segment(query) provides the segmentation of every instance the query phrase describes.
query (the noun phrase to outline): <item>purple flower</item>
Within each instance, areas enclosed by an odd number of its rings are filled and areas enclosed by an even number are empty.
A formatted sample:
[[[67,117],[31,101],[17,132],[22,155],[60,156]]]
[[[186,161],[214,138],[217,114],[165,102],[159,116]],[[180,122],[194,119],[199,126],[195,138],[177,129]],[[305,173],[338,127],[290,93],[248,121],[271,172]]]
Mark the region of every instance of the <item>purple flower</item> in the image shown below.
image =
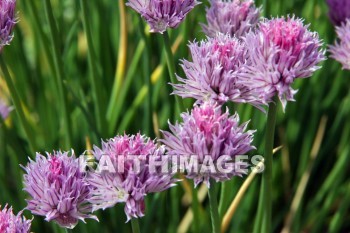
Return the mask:
[[[2,50],[2,48],[10,43],[13,37],[12,32],[13,28],[16,23],[16,16],[15,12],[16,0],[0,0],[0,53]]]
[[[243,36],[252,28],[258,23],[261,11],[261,8],[256,8],[252,0],[210,0],[211,6],[206,11],[207,25],[202,24],[203,31],[210,37],[215,37],[219,33],[228,34],[239,38]]]
[[[201,182],[205,182],[209,188],[210,178],[218,181],[224,181],[230,179],[234,176],[241,176],[246,173],[243,168],[247,165],[244,163],[238,162],[234,163],[237,155],[243,155],[256,147],[251,145],[253,138],[254,131],[250,130],[246,132],[247,122],[239,126],[239,115],[229,116],[228,110],[224,113],[221,112],[221,108],[213,104],[205,103],[200,106],[195,106],[191,113],[182,113],[181,117],[184,122],[173,125],[169,124],[171,132],[163,131],[164,139],[160,141],[165,144],[169,154],[178,156],[191,158],[199,164],[196,172],[194,169],[187,171],[187,177],[194,180],[196,186]],[[224,159],[231,159],[231,170],[228,166],[221,166]],[[213,166],[207,169],[207,166],[212,164],[216,165],[217,169],[212,170]],[[226,170],[219,170],[219,165]],[[241,170],[235,169],[240,168]]]
[[[12,207],[8,208],[7,209],[7,205],[5,205],[5,206],[1,211],[1,205],[0,208],[0,232],[3,233],[30,233],[31,223],[32,220],[28,220],[23,216],[22,215],[22,211],[21,211],[16,215],[13,214],[13,212]]]
[[[336,27],[336,31],[339,39],[340,39],[340,42],[336,41],[334,45],[329,46],[329,52],[331,53],[331,57],[338,61],[342,64],[344,70],[345,69],[350,70],[350,19],[347,20],[347,21],[340,26]]]
[[[118,136],[102,143],[102,149],[95,146],[92,152],[99,162],[98,173],[90,173],[89,182],[94,188],[90,202],[94,205],[94,210],[112,207],[118,203],[122,202],[126,202],[125,207],[125,211],[128,221],[132,218],[136,218],[144,216],[145,208],[144,198],[149,193],[161,192],[175,185],[176,181],[171,173],[161,173],[161,167],[152,167],[151,163],[155,161],[167,164],[169,161],[163,156],[165,152],[164,146],[159,147],[147,137],[138,135],[130,135]]]
[[[181,84],[172,84],[175,88],[174,94],[178,95],[184,98],[193,98],[197,99],[197,103],[201,103],[205,101],[214,101],[220,104],[230,101],[240,103],[250,103],[254,105],[260,105],[261,103],[254,95],[254,93],[242,82],[238,83],[237,80],[245,70],[246,56],[246,50],[244,46],[239,40],[228,35],[219,34],[218,37],[208,39],[204,41],[191,43],[189,46],[193,62],[183,60],[181,65],[185,73],[186,78],[177,77]]]
[[[80,219],[85,223],[85,218],[89,218],[98,220],[96,216],[91,215],[92,208],[91,204],[87,201],[91,196],[90,192],[91,188],[86,181],[85,174],[79,165],[79,160],[74,155],[72,151],[72,156],[68,156],[68,152],[55,152],[52,154],[47,153],[47,157],[37,153],[35,161],[30,160],[27,166],[23,167],[27,174],[24,175],[24,189],[30,196],[26,208],[36,215],[45,216],[45,221],[55,221],[62,227],[73,229]]]
[[[308,31],[308,26],[304,26],[302,20],[291,17],[279,18],[263,21],[256,32],[250,32],[246,34],[245,43],[248,50],[249,64],[241,79],[246,86],[247,84],[257,92],[260,98],[266,102],[272,102],[273,96],[278,95],[284,109],[287,101],[294,101],[294,95],[297,91],[292,89],[291,85],[296,78],[306,78],[312,75],[314,71],[320,68],[316,65],[321,61],[325,59],[323,51],[319,50],[322,44],[317,33]]]
[[[0,99],[0,118],[1,116],[2,120],[5,120],[8,116],[11,110],[11,109],[5,102]]]
[[[329,16],[331,20],[335,25],[339,26],[346,21],[346,19],[350,18],[350,1],[348,0],[327,0],[327,3],[329,7]]]
[[[157,32],[162,34],[164,32],[169,28],[175,28],[183,21],[185,17],[199,2],[195,0],[129,0],[126,5],[132,8],[141,15],[142,18],[149,24],[151,28],[150,32]]]

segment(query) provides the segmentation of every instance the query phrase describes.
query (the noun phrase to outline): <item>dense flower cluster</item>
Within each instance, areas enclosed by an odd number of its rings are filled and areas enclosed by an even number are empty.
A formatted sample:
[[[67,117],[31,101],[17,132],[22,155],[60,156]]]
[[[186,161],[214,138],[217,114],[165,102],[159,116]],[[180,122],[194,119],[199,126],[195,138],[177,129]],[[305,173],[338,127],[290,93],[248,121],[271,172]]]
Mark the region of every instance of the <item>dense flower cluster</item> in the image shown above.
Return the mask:
[[[15,12],[16,0],[1,0],[0,3],[0,53],[1,51],[4,46],[9,44],[13,37],[12,32],[13,28],[16,23],[16,14]]]
[[[202,24],[203,31],[205,32],[207,36],[214,37],[219,33],[228,34],[233,37],[234,36],[239,38],[243,36],[252,28],[258,23],[261,11],[260,8],[256,8],[252,0],[211,0],[210,2],[211,6],[208,8],[206,13],[207,25]]]
[[[165,32],[169,28],[175,28],[183,21],[186,16],[199,2],[195,0],[141,0],[129,0],[127,4],[129,6],[139,13],[144,20],[148,23],[151,29],[151,32],[156,32],[161,33]]]
[[[186,98],[190,97],[196,99],[198,104],[207,101],[214,101],[220,104],[230,101],[240,103],[250,103],[254,105],[261,104],[249,87],[242,82],[238,82],[239,77],[245,72],[246,60],[246,50],[245,45],[241,43],[238,39],[230,37],[229,35],[220,34],[218,37],[208,39],[204,41],[191,43],[189,47],[193,61],[182,60],[182,67],[186,75],[186,78],[177,77],[181,84],[172,84],[175,88],[174,94]]]
[[[239,119],[238,115],[230,116],[228,111],[222,114],[221,108],[213,104],[206,103],[200,106],[195,106],[191,113],[182,113],[181,117],[184,122],[173,125],[169,124],[171,132],[163,131],[164,137],[161,141],[165,144],[170,155],[189,156],[193,155],[197,156],[199,165],[205,163],[204,157],[209,155],[215,163],[222,156],[228,156],[233,159],[238,155],[243,155],[255,148],[251,144],[253,140],[253,135],[254,131],[246,131],[247,122],[239,126]],[[233,170],[230,173],[216,172],[210,170],[204,173],[188,172],[187,177],[194,180],[195,186],[204,181],[209,188],[210,178],[218,181],[225,181],[235,176],[240,176],[244,174]]]
[[[335,45],[329,46],[329,52],[331,53],[331,57],[335,59],[341,63],[343,67],[343,69],[347,69],[350,70],[350,19],[347,20],[347,21],[340,26],[336,27],[336,30],[339,41],[336,42]]]
[[[21,211],[16,215],[13,214],[12,207],[8,208],[6,204],[5,206],[1,211],[1,205],[0,208],[0,232],[3,233],[28,233],[30,232],[31,224],[31,220],[27,220],[23,215],[22,217],[22,211]]]
[[[329,7],[329,14],[330,18],[334,24],[339,26],[347,20],[345,19],[349,19],[350,17],[350,1],[348,0],[327,0],[327,3]]]
[[[92,206],[87,200],[91,197],[90,190],[91,189],[85,178],[85,173],[81,171],[79,164],[79,160],[75,157],[73,152],[71,156],[68,156],[68,152],[55,152],[46,156],[37,153],[35,161],[30,161],[26,167],[23,167],[26,172],[24,176],[24,190],[31,196],[27,203],[27,209],[36,215],[45,216],[45,221],[54,221],[63,227],[72,229],[76,226],[79,220],[85,221],[85,218],[91,218],[97,220],[97,217],[90,214],[92,210]]]
[[[278,95],[284,109],[287,101],[293,101],[296,91],[292,89],[291,85],[296,78],[305,78],[311,76],[315,70],[319,69],[318,63],[325,59],[323,51],[319,50],[322,44],[317,33],[308,30],[308,26],[304,26],[302,20],[293,17],[269,19],[265,20],[259,25],[259,29],[254,32],[248,32],[244,40],[248,51],[248,58],[250,63],[243,75],[242,82],[255,90],[263,101],[268,102],[272,101],[273,96]]]
[[[175,185],[176,180],[174,179],[172,174],[166,174],[159,172],[151,172],[149,164],[151,160],[161,160],[161,156],[166,152],[164,146],[159,147],[151,140],[143,135],[138,134],[136,135],[130,135],[118,136],[102,143],[102,150],[96,146],[92,152],[98,161],[104,160],[111,163],[115,171],[106,170],[102,170],[98,173],[92,173],[89,178],[89,182],[94,188],[90,202],[94,205],[94,210],[112,207],[119,202],[126,202],[125,209],[128,220],[144,216],[145,207],[144,198],[148,193],[161,192]],[[139,164],[139,170],[135,169],[136,164]],[[131,161],[129,155],[134,158]]]

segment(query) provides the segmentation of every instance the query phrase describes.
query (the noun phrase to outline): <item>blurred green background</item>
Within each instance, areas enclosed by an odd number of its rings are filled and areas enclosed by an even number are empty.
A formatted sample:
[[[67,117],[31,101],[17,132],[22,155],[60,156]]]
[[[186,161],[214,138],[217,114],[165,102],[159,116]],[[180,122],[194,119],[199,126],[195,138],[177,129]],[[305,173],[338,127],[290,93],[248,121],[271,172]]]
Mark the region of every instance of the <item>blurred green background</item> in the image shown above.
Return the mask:
[[[116,0],[86,0],[85,16],[79,0],[51,0],[57,34],[53,38],[45,12],[45,0],[17,0],[19,22],[14,31],[15,36],[10,46],[4,48],[4,58],[19,91],[26,117],[31,127],[31,137],[34,141],[36,151],[68,150],[72,147],[78,156],[93,144],[100,145],[100,140],[112,137],[118,133],[143,133],[153,138],[160,137],[158,129],[167,129],[168,118],[172,122],[179,118],[175,110],[174,97],[169,95],[171,91],[165,60],[162,38],[157,34],[149,34],[146,25],[134,11],[124,6],[125,2]],[[329,58],[311,78],[295,81],[294,88],[299,89],[295,102],[289,102],[284,114],[279,106],[275,145],[284,147],[274,155],[273,208],[273,232],[332,232],[350,232],[350,182],[349,178],[350,142],[350,72],[341,70],[341,65]],[[29,157],[34,157],[16,112],[12,111],[10,117],[0,128],[0,204],[10,203],[17,212],[26,206],[22,182],[23,171],[18,164],[26,164]],[[149,195],[146,199],[146,214],[140,221],[142,232],[193,232],[192,218],[187,212],[190,208],[192,182],[186,181],[161,194]],[[333,43],[335,37],[334,28],[329,21],[327,14],[328,9],[324,0],[267,0],[268,15],[276,16],[293,15],[303,18],[313,31],[317,31],[325,44]],[[209,2],[204,2],[194,9],[179,28],[169,31],[174,46],[177,74],[184,76],[178,62],[182,58],[189,59],[187,42],[205,38],[198,23],[205,22],[205,8]],[[261,175],[257,175],[249,187],[237,209],[227,232],[252,232],[257,210]],[[73,232],[131,232],[131,225],[125,224],[126,218],[121,204],[115,208],[98,212],[100,223],[88,220],[86,225],[80,222]],[[256,154],[263,154],[263,139],[266,117],[264,113],[245,105],[229,105],[231,112],[238,111],[242,121],[252,120],[248,127],[257,129],[254,144],[257,148]],[[224,214],[245,178],[235,178],[222,186],[218,184],[220,199],[220,215]],[[210,232],[209,204],[200,190],[200,232]],[[62,232],[55,224],[45,222],[42,217],[35,216],[32,226],[32,232]],[[60,84],[63,88],[69,122],[67,127],[62,106]],[[0,83],[2,96],[9,98],[1,73]],[[192,107],[192,100],[185,100],[186,108]],[[127,13],[122,15],[121,4]],[[30,212],[25,210],[25,215],[30,218]],[[256,5],[260,6],[262,2],[257,0]],[[71,138],[67,132],[68,127],[71,132]],[[60,70],[54,69],[58,63]]]

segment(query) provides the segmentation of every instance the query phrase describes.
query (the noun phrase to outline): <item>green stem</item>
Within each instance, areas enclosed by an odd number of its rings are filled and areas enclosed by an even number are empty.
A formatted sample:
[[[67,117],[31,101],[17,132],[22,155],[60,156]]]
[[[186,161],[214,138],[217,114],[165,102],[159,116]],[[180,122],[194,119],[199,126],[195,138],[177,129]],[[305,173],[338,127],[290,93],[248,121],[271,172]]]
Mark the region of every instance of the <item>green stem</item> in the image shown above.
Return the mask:
[[[52,229],[54,233],[65,233],[69,232],[68,229],[60,227],[61,226],[56,223],[52,222],[51,227],[52,225]]]
[[[132,232],[135,233],[140,233],[140,231],[139,222],[137,218],[132,218],[131,220]]]
[[[63,128],[65,129],[65,143],[67,149],[71,147],[71,139],[72,137],[70,121],[68,113],[67,100],[64,91],[64,80],[63,63],[61,57],[59,53],[60,47],[58,39],[59,37],[55,23],[53,14],[50,0],[44,0],[45,10],[48,23],[49,21],[49,26],[51,42],[53,45],[53,56],[54,64],[56,72],[57,85],[58,89],[58,94],[60,101],[64,124]]]
[[[41,43],[43,46],[45,55],[49,65],[52,72],[53,73],[55,73],[55,68],[52,54],[49,46],[50,44],[44,32],[40,18],[39,8],[35,6],[34,1],[36,0],[30,0],[28,3],[33,18],[35,23],[36,29],[37,29],[39,38],[42,40]]]
[[[210,187],[208,191],[209,200],[210,206],[210,210],[212,225],[212,232],[215,233],[220,233],[221,223],[218,211],[217,194],[215,184],[214,182],[210,181]]]
[[[347,190],[348,191],[344,192],[343,199],[340,204],[339,207],[338,211],[333,216],[329,226],[329,232],[332,233],[340,232],[342,225],[343,227],[346,220],[347,213],[349,209],[350,203],[350,196],[348,195],[350,192],[350,184],[348,184],[347,186]]]
[[[136,49],[128,70],[123,84],[123,88],[120,91],[120,93],[113,89],[112,94],[109,101],[107,117],[108,119],[109,130],[110,128],[109,134],[112,135],[115,133],[115,129],[120,116],[122,112],[123,102],[124,104],[127,97],[128,92],[133,81],[135,76],[135,72],[137,71],[137,67],[142,56],[142,54],[145,48],[145,42],[144,40],[140,40]]]
[[[340,135],[341,140],[339,144],[339,151],[340,155],[337,159],[337,160],[332,169],[328,174],[327,178],[326,178],[321,187],[320,187],[316,196],[314,199],[314,203],[316,203],[312,205],[314,206],[317,204],[322,203],[322,201],[330,190],[333,190],[341,184],[340,182],[344,179],[344,175],[345,176],[348,169],[347,168],[350,161],[350,157],[349,155],[350,151],[350,147],[348,143],[349,139],[350,129],[350,124],[348,121],[343,128],[343,132],[341,136]]]
[[[198,192],[196,188],[193,188],[192,191],[192,202],[193,220],[194,224],[193,231],[194,233],[198,233],[199,231],[199,207]]]
[[[219,208],[219,214],[220,218],[224,218],[223,217],[227,209],[229,202],[229,197],[230,191],[232,188],[231,184],[230,186],[227,180],[226,182],[222,182],[221,185]]]
[[[263,6],[263,15],[264,17],[268,17],[268,13],[267,0],[263,0],[263,4],[262,2]]]
[[[127,128],[132,121],[138,108],[144,101],[148,92],[148,88],[145,86],[143,86],[138,93],[131,105],[130,105],[125,113],[123,113],[123,116],[122,121],[121,121],[117,130],[117,133],[124,133]]]
[[[176,232],[176,230],[179,225],[180,219],[179,219],[181,215],[180,212],[179,204],[179,200],[178,198],[180,194],[179,193],[178,187],[173,187],[170,191],[170,199],[171,201],[170,205],[171,209],[171,220],[169,230],[169,232]]]
[[[174,57],[171,49],[171,45],[169,36],[166,30],[163,34],[164,45],[168,67],[169,74],[171,83],[175,84],[176,83],[176,79],[175,74],[176,73],[175,66]],[[182,100],[178,97],[180,96],[175,95],[175,98],[178,109],[180,113],[184,111],[184,108]]]
[[[256,217],[253,230],[253,233],[259,233],[262,224],[264,212],[264,182],[265,181],[261,180],[260,192],[258,204],[258,208]]]
[[[25,133],[26,134],[30,149],[33,154],[33,156],[36,151],[36,149],[34,140],[34,136],[31,132],[31,128],[26,120],[20,99],[19,94],[13,82],[6,65],[4,60],[2,54],[0,54],[0,64],[3,74],[5,80],[8,88],[10,92],[13,102],[14,105],[20,121],[24,129]]]
[[[83,24],[86,34],[88,49],[88,61],[91,72],[91,83],[93,91],[94,107],[95,111],[95,115],[97,123],[97,127],[102,135],[104,135],[104,130],[106,129],[105,124],[106,119],[105,118],[105,111],[102,107],[106,105],[103,102],[101,85],[98,79],[98,74],[96,65],[97,59],[95,59],[94,49],[93,44],[92,35],[88,20],[89,18],[89,14],[87,4],[88,0],[80,0],[81,5],[83,13]]]
[[[144,120],[143,118],[144,132],[145,134],[150,136],[151,137],[153,136],[152,123],[152,100],[153,88],[151,83],[150,64],[150,46],[149,39],[145,33],[144,32],[144,26],[143,22],[139,19],[139,24],[140,32],[141,36],[145,42],[146,46],[145,52],[143,54],[143,60],[142,65],[144,77],[144,82],[147,87],[148,87],[147,100],[144,105]]]
[[[265,166],[265,170],[263,174],[263,185],[264,211],[264,215],[262,233],[271,233],[272,209],[272,197],[271,199],[272,193],[272,160],[273,152],[274,138],[276,118],[277,108],[277,98],[274,98],[273,103],[272,101],[269,105],[267,120],[267,125],[265,135],[265,154],[264,158]]]

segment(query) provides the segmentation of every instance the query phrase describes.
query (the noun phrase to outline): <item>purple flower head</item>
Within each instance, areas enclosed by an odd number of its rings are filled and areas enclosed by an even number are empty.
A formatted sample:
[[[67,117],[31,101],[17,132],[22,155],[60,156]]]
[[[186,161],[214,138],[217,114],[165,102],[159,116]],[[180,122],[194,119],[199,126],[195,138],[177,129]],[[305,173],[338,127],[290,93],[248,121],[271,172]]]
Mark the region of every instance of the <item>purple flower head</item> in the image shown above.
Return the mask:
[[[316,64],[325,59],[323,51],[319,50],[322,44],[317,33],[308,31],[308,26],[304,26],[302,20],[291,17],[279,18],[263,21],[256,32],[250,32],[246,34],[245,43],[248,50],[248,55],[250,64],[247,68],[241,80],[252,88],[258,93],[260,98],[266,102],[272,102],[273,96],[278,95],[284,109],[286,105],[287,101],[294,101],[294,95],[297,91],[292,89],[291,85],[296,78],[305,78],[311,76],[315,70],[320,69]]]
[[[245,71],[246,55],[246,50],[244,46],[239,40],[228,35],[218,34],[218,37],[208,39],[204,41],[191,43],[189,46],[193,62],[183,60],[181,65],[187,78],[176,77],[181,84],[172,84],[175,88],[174,94],[178,95],[184,98],[193,98],[197,99],[197,103],[201,103],[205,101],[214,101],[220,104],[230,101],[240,103],[250,103],[254,105],[260,105],[261,103],[244,83],[237,83],[238,77]]]
[[[331,20],[335,25],[339,26],[347,20],[345,19],[349,19],[350,17],[350,1],[348,0],[327,0],[327,3],[329,7],[329,16]]]
[[[79,161],[74,155],[72,151],[72,156],[68,156],[68,152],[55,152],[52,154],[47,153],[47,157],[37,153],[35,161],[30,160],[27,166],[23,167],[27,174],[24,175],[24,190],[29,194],[30,198],[27,202],[27,209],[36,215],[45,216],[45,221],[55,221],[62,227],[71,229],[75,227],[80,219],[85,223],[85,218],[89,218],[98,220],[96,216],[91,215],[92,208],[91,204],[87,201],[91,196],[90,191],[91,189],[85,178],[85,173],[80,170]]]
[[[2,50],[2,48],[10,43],[13,37],[12,32],[13,28],[16,23],[16,16],[15,12],[16,0],[0,0],[0,53]]]
[[[5,102],[0,99],[0,118],[1,116],[2,120],[5,120],[8,116],[11,111],[11,109]]]
[[[206,166],[211,164],[211,162],[219,168],[220,162],[225,157],[233,160],[231,165],[237,166],[237,165],[245,167],[245,163],[234,162],[237,155],[243,155],[256,147],[251,145],[253,138],[254,131],[246,131],[247,123],[239,125],[239,115],[230,116],[228,110],[224,113],[221,112],[221,108],[213,104],[205,103],[200,106],[195,106],[191,113],[182,113],[181,117],[184,122],[173,125],[169,124],[170,132],[163,131],[164,140],[160,140],[166,145],[167,150],[170,155],[175,155],[189,158],[195,156],[195,160],[199,165],[197,172],[193,170],[187,171],[187,177],[194,180],[196,187],[200,182],[205,182],[209,188],[209,179],[211,178],[217,181],[224,181],[236,176],[241,176],[245,174],[244,170],[231,169],[224,171],[217,169],[202,169]]]
[[[218,33],[227,34],[239,38],[243,36],[252,28],[258,23],[261,11],[261,8],[256,8],[252,0],[210,0],[211,6],[206,11],[207,25],[202,24],[203,30],[207,36],[211,37],[215,37]]]
[[[90,173],[89,182],[94,188],[90,202],[94,205],[94,210],[112,207],[118,203],[125,202],[125,211],[128,221],[132,218],[136,218],[144,216],[145,208],[144,198],[149,193],[161,192],[175,185],[176,181],[171,173],[161,173],[161,167],[154,167],[150,164],[155,161],[168,163],[167,159],[163,160],[165,151],[164,146],[159,147],[151,140],[144,136],[139,134],[133,135],[118,136],[102,143],[102,149],[95,146],[92,152],[97,160],[99,160],[99,167],[96,173]]]
[[[329,52],[331,53],[331,57],[338,61],[342,64],[344,70],[345,69],[350,70],[350,19],[347,20],[347,21],[340,26],[336,27],[336,29],[337,35],[340,41],[335,42],[335,45],[333,45],[329,46]]]
[[[169,28],[175,28],[183,21],[186,16],[199,2],[195,0],[129,0],[126,5],[132,8],[141,15],[141,16],[149,25],[151,29],[150,32],[157,32],[162,34],[164,32]]]
[[[3,233],[30,233],[31,223],[32,220],[28,220],[23,216],[22,215],[22,211],[21,211],[16,215],[13,214],[12,207],[8,208],[6,204],[5,206],[1,211],[1,205],[0,208],[0,232]]]

